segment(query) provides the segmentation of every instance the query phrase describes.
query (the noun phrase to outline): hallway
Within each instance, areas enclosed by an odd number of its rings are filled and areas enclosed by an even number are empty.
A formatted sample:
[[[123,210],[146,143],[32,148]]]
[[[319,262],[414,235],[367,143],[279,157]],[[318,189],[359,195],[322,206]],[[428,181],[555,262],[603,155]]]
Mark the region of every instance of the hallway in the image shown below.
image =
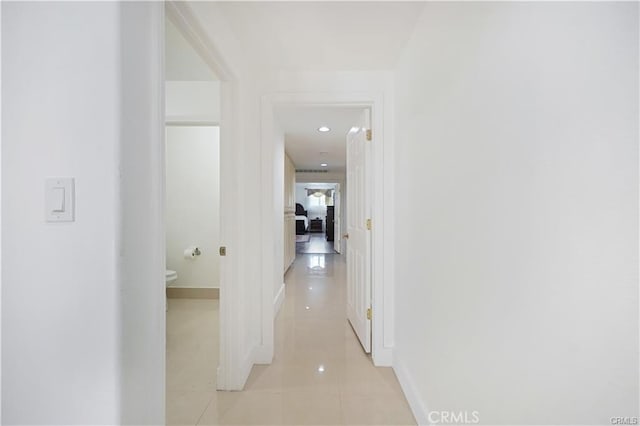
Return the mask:
[[[168,420],[174,424],[297,424],[349,425],[364,424],[407,425],[415,422],[395,376],[391,368],[376,368],[362,349],[345,316],[345,287],[346,265],[343,255],[299,254],[286,276],[286,299],[276,319],[275,354],[273,364],[254,367],[243,392],[195,392],[201,401],[191,404],[184,400],[168,402]],[[209,395],[208,405],[201,400]],[[194,410],[199,412],[185,412],[181,414],[180,410]]]

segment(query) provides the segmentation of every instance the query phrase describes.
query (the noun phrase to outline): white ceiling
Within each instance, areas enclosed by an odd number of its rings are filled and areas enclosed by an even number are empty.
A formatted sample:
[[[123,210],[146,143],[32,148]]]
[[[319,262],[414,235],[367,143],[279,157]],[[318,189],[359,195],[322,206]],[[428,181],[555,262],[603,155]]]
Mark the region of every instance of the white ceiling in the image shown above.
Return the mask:
[[[276,109],[276,117],[285,136],[285,150],[298,169],[326,169],[319,165],[326,162],[328,172],[344,172],[346,168],[346,136],[350,129],[359,124],[363,109],[354,107],[299,107],[280,107]],[[323,133],[316,130],[321,126],[328,126],[332,131]]]
[[[168,18],[165,22],[165,79],[168,81],[205,81],[218,80],[217,76],[192,47],[182,35],[178,29]]]
[[[254,62],[273,69],[326,71],[333,70],[372,70],[392,69],[411,34],[424,2],[362,2],[319,2],[313,1],[293,2],[229,2],[217,3],[240,42],[252,55]]]
[[[424,2],[378,1],[269,1],[255,2],[232,1],[228,2],[199,2],[192,4],[203,27],[216,24],[207,20],[207,16],[224,17],[224,22],[234,33],[247,58],[256,66],[266,70],[313,71],[387,70],[394,69],[403,48],[411,35],[416,22],[424,6]],[[286,149],[297,169],[319,169],[322,162],[329,163],[328,171],[343,173],[346,167],[345,150],[346,135],[350,128],[357,125],[361,108],[291,107],[278,109],[277,116],[285,135]],[[192,67],[183,57],[173,54],[179,61],[166,60],[175,70],[167,75],[186,80],[185,72]],[[320,125],[328,125],[333,131],[326,133],[316,131]],[[177,39],[172,42],[177,46],[182,42]],[[180,49],[174,48],[177,53],[184,54]],[[168,59],[172,50],[168,47]],[[187,79],[198,79],[197,75]]]

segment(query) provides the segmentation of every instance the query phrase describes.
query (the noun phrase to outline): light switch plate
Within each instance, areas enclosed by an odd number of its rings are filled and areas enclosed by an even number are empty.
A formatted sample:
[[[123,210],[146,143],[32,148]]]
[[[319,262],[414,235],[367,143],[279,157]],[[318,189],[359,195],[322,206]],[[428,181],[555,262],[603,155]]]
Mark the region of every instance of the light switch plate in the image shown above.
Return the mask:
[[[45,220],[48,222],[73,222],[75,218],[74,214],[75,202],[74,178],[60,177],[53,177],[45,179]]]

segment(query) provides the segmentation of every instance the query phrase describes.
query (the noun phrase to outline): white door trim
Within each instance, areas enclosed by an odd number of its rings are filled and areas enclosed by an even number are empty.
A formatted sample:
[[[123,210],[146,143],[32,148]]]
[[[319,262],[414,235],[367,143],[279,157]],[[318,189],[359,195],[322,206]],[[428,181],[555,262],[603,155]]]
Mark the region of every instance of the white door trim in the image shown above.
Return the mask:
[[[0,102],[0,199],[1,201],[2,175],[2,165],[1,156],[2,151],[1,147],[2,145],[1,141],[2,129],[2,102]],[[0,349],[0,401],[2,401],[2,352]],[[2,81],[2,34],[0,30],[0,82]],[[0,296],[2,293],[2,261],[1,248],[2,244],[0,244]],[[2,320],[1,322],[2,315],[1,302],[0,305],[0,342],[2,342]],[[0,24],[2,21],[2,7],[0,4]],[[0,423],[2,418],[2,405],[0,402]],[[0,204],[0,223],[2,223],[2,209]],[[0,100],[2,99],[2,86],[0,83]],[[2,240],[2,229],[0,226],[0,243]]]
[[[384,94],[377,92],[318,92],[273,93],[263,96],[261,102],[261,146],[262,186],[263,200],[272,200],[276,190],[274,184],[272,171],[275,146],[272,135],[275,124],[274,108],[281,106],[348,106],[370,108],[372,124],[372,182],[373,202],[372,215],[373,228],[372,239],[372,307],[373,313],[372,330],[372,356],[375,366],[392,366],[394,308],[393,307],[394,284],[393,191],[393,182],[392,116],[390,107],[385,107]],[[273,296],[274,286],[281,284],[281,276],[278,281],[273,271],[276,263],[273,247],[280,236],[273,233],[270,225],[276,221],[274,206],[264,205],[261,213],[263,229],[262,251],[263,255],[262,267],[263,285],[262,330],[263,344],[262,353],[264,362],[269,363],[273,356]]]
[[[167,1],[166,6],[167,16],[220,79],[221,88],[220,147],[220,216],[221,220],[220,235],[220,244],[227,247],[227,256],[220,259],[220,294],[219,317],[220,331],[220,352],[216,386],[220,390],[241,390],[245,382],[247,369],[242,361],[241,346],[242,334],[238,326],[242,322],[239,317],[240,310],[233,308],[242,302],[237,286],[232,284],[237,277],[238,263],[234,250],[239,244],[237,216],[232,213],[240,201],[232,187],[232,177],[237,169],[236,164],[238,160],[237,144],[232,143],[238,138],[234,120],[238,113],[237,77],[227,65],[215,44],[215,40],[210,40],[187,5],[178,1]]]
[[[342,237],[343,221],[342,210],[343,206],[342,191],[343,189],[340,183],[337,183],[334,198],[334,250],[338,253],[342,253]]]

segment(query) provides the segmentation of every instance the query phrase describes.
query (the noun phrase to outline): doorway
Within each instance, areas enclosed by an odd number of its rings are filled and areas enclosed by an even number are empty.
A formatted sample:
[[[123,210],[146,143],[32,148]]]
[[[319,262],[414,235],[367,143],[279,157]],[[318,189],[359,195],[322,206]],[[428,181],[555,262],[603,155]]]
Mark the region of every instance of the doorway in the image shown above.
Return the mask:
[[[278,125],[276,114],[278,108],[308,107],[312,106],[333,107],[355,107],[369,110],[371,119],[371,158],[372,206],[371,215],[373,231],[371,235],[372,258],[371,279],[372,336],[371,341],[371,350],[374,366],[391,366],[393,362],[392,348],[393,344],[393,253],[394,237],[392,233],[393,225],[393,181],[392,177],[393,155],[391,147],[392,117],[385,105],[382,92],[373,91],[351,92],[317,92],[310,90],[305,92],[279,93],[263,96],[261,106],[262,179],[261,192],[264,200],[271,200],[278,197],[282,192],[280,185],[274,185],[273,168],[281,146],[279,139],[273,137]],[[280,264],[281,259],[272,249],[280,237],[279,228],[276,232],[270,231],[263,234],[262,255],[262,275],[266,280],[262,296],[262,334],[266,352],[273,356],[273,287],[281,285],[283,275],[275,273],[274,265]],[[263,229],[272,229],[273,224],[283,220],[281,215],[264,214],[261,221]],[[314,181],[328,181],[320,177],[314,177]],[[264,211],[269,212],[271,207],[268,203]]]
[[[295,200],[297,212],[296,217],[296,254],[340,254],[335,248],[336,234],[336,218],[338,218],[338,234],[340,234],[339,225],[340,192],[336,190],[340,183],[320,182],[312,182],[308,183],[296,182]]]
[[[173,7],[191,36],[190,41],[194,40],[221,78],[222,99],[221,158],[225,159],[221,164],[221,220],[228,224],[222,228],[222,239],[227,246],[233,248],[221,262],[221,291],[220,320],[221,346],[218,385],[219,389],[240,390],[253,364],[270,363],[273,357],[274,294],[282,284],[282,267],[283,263],[281,199],[275,200],[281,184],[276,172],[276,146],[279,142],[274,139],[274,111],[277,106],[325,106],[371,108],[374,139],[372,149],[374,166],[372,215],[374,219],[372,285],[373,322],[372,351],[374,363],[380,366],[390,366],[392,362],[393,330],[393,273],[392,202],[385,208],[383,200],[392,200],[392,177],[393,157],[388,155],[392,122],[389,110],[384,108],[384,89],[374,83],[359,87],[357,93],[317,91],[322,89],[313,88],[306,90],[262,95],[260,111],[260,144],[256,184],[242,189],[258,195],[261,213],[251,224],[258,232],[258,247],[252,248],[241,238],[244,224],[239,219],[239,212],[247,211],[245,200],[222,183],[226,179],[244,182],[246,170],[239,173],[244,160],[242,149],[228,142],[244,136],[239,114],[250,104],[233,72],[225,66],[220,54],[211,44],[188,11],[180,9],[180,3],[169,2],[167,12],[171,16]],[[252,271],[239,267],[250,261],[242,255],[250,250],[252,259],[261,259]],[[260,278],[260,290],[252,288],[255,276]],[[234,285],[224,285],[234,278]],[[389,217],[389,223],[385,224],[385,215]],[[226,306],[225,299],[234,307]],[[253,280],[242,279],[249,275]]]
[[[366,353],[371,353],[372,307],[372,257],[371,234],[372,213],[371,144],[371,105],[292,104],[275,105],[275,132],[281,133],[275,140],[284,140],[283,146],[275,146],[274,158],[286,157],[292,161],[296,169],[295,197],[296,205],[296,256],[306,256],[310,254],[337,255],[336,246],[345,254],[347,275],[346,283],[347,299],[347,309],[344,315],[348,318]],[[336,227],[336,203],[339,207]],[[346,243],[352,233],[353,242]],[[344,197],[340,187],[348,196]]]
[[[165,20],[165,171],[166,294],[167,298],[166,333],[166,419],[168,424],[195,424],[211,401],[218,385],[217,375],[220,349],[219,313],[221,264],[218,249],[221,244],[220,159],[220,124],[221,86],[219,78],[170,19]]]

